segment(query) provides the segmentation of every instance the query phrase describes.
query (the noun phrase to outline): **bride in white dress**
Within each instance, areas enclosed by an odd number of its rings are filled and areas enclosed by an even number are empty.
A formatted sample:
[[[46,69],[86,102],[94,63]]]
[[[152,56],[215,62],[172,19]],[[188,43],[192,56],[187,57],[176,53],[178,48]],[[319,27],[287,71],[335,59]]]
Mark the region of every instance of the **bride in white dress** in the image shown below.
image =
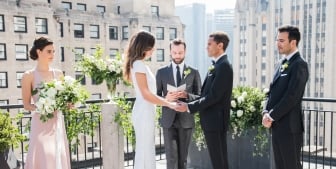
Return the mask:
[[[166,106],[171,108],[175,108],[175,104],[167,101],[156,95],[156,86],[155,77],[148,67],[144,62],[144,60],[152,55],[155,43],[155,37],[150,33],[145,31],[141,31],[133,35],[130,40],[128,48],[126,49],[124,73],[124,78],[129,81],[132,82],[135,90],[136,98],[132,112],[132,120],[135,131],[136,139],[135,160],[134,169],[155,169],[155,144],[154,140],[155,134],[155,105]]]

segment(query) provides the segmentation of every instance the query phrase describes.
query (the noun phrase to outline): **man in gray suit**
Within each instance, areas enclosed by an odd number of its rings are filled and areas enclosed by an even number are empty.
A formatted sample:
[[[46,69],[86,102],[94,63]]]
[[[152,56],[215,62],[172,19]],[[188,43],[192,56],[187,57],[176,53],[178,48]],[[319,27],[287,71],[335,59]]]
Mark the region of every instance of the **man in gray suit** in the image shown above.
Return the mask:
[[[184,62],[186,47],[185,42],[179,39],[174,39],[170,44],[170,50],[172,59],[172,63],[159,69],[156,74],[157,90],[157,95],[165,98],[170,101],[181,101],[188,102],[197,99],[201,91],[201,81],[199,71],[185,64]],[[188,149],[192,134],[192,130],[194,126],[194,118],[192,114],[186,113],[181,113],[167,107],[162,107],[161,125],[163,129],[164,140],[167,163],[167,169],[186,169],[187,161]],[[182,85],[186,86],[185,90],[168,91],[167,86],[169,85],[174,87],[178,87]]]

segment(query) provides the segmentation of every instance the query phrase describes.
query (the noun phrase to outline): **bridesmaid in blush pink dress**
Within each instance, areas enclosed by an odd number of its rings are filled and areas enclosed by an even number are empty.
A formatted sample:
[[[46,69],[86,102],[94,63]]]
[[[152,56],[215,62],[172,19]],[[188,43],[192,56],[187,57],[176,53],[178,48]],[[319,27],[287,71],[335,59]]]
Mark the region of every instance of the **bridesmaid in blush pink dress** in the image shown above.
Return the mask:
[[[25,162],[25,169],[71,169],[70,162],[68,143],[66,135],[63,115],[59,111],[54,112],[54,117],[45,122],[41,122],[39,113],[35,112],[36,106],[31,103],[31,98],[35,103],[38,99],[38,94],[32,96],[32,90],[38,87],[41,82],[46,82],[54,79],[58,79],[63,75],[61,71],[50,68],[49,65],[54,57],[54,48],[53,43],[49,38],[41,37],[34,41],[33,46],[30,51],[30,58],[37,61],[37,66],[33,69],[25,72],[22,78],[22,96],[24,108],[32,112],[31,130],[29,138],[29,144],[28,153]]]

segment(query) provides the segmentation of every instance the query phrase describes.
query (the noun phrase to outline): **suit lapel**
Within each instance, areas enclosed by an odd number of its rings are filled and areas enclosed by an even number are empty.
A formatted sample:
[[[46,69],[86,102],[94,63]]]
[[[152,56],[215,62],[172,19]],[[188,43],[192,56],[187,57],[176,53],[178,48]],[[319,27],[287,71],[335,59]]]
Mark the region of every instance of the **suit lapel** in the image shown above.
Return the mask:
[[[182,73],[181,84],[187,83],[186,82],[186,80],[187,76],[191,75],[190,74],[188,75],[186,76],[184,73],[185,71],[188,67],[185,63],[183,69]],[[191,73],[191,72],[190,71],[190,73]]]
[[[279,63],[275,73],[274,76],[272,83],[273,85],[281,75],[281,68],[282,64],[280,63]],[[291,63],[295,61],[300,55],[300,53],[298,52],[296,53],[292,56],[288,62],[289,62],[289,66],[291,66]]]
[[[171,64],[167,67],[166,71],[167,69],[166,73],[168,80],[167,80],[169,84],[175,86],[174,74],[173,71],[172,64]]]

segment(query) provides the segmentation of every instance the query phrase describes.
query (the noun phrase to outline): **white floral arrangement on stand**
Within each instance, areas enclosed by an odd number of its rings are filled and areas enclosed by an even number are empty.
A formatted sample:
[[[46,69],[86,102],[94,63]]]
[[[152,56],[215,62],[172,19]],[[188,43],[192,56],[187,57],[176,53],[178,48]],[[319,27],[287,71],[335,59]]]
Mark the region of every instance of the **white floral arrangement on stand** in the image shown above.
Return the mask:
[[[40,87],[39,87],[33,91],[33,94],[37,94],[40,96],[36,104],[35,102],[36,108],[36,112],[40,114],[40,120],[45,122],[49,119],[53,118],[55,111],[59,111],[66,112],[74,107],[78,107],[82,104],[84,104],[89,95],[87,91],[82,87],[78,81],[69,76],[65,76],[58,80],[55,79],[49,82],[41,83]]]

